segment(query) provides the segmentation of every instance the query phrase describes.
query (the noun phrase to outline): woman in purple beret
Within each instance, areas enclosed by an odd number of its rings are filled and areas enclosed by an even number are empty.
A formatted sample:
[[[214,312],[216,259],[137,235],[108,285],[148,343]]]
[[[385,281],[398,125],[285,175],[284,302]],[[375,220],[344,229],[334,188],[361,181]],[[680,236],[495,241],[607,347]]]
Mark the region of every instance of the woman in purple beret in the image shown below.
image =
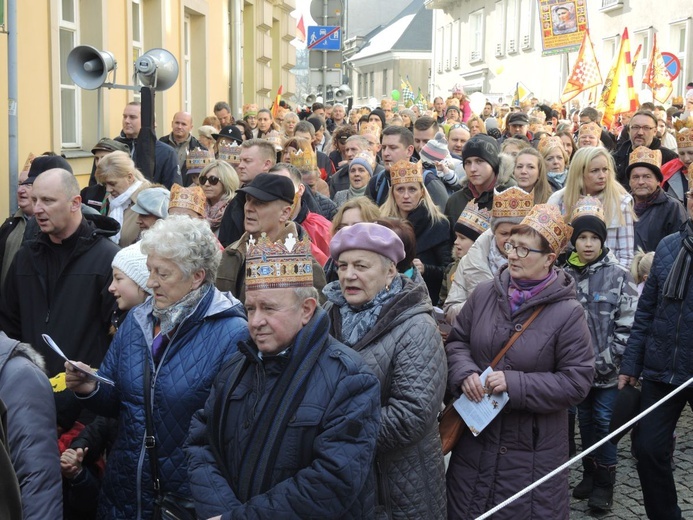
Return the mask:
[[[360,223],[338,230],[330,244],[330,252],[338,270],[338,280],[327,285],[323,291],[328,300],[325,306],[331,318],[331,335],[360,353],[379,379],[381,388],[381,425],[378,439],[375,466],[377,481],[377,505],[379,517],[410,519],[440,519],[446,517],[446,506],[443,459],[436,417],[443,399],[447,370],[442,340],[432,313],[432,305],[425,285],[398,274],[396,265],[405,258],[404,244],[394,231],[375,223]]]

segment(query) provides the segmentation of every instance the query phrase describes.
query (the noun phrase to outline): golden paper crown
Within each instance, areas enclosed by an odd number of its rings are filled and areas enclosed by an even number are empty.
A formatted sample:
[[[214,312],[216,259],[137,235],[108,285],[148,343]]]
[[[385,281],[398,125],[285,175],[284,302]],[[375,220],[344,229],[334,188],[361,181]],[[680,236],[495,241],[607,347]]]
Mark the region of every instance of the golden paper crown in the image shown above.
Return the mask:
[[[587,135],[594,136],[601,140],[602,129],[597,123],[593,122],[588,122],[590,123],[582,124],[579,128],[578,136]]]
[[[402,159],[391,166],[390,171],[391,182],[392,186],[399,184],[418,182],[423,184],[422,168],[420,162],[415,163]]]
[[[317,162],[317,158],[311,147],[309,147],[304,150],[300,149],[295,152],[290,152],[290,164],[302,171],[307,171],[311,172],[318,169]]]
[[[522,225],[527,225],[543,236],[549,244],[553,252],[557,255],[561,253],[569,241],[573,231],[572,227],[566,223],[564,218],[557,206],[550,204],[537,204],[521,222]]]
[[[451,97],[446,99],[446,109],[451,106],[455,106],[460,109],[460,103],[459,99]]]
[[[527,192],[518,187],[514,186],[500,192],[494,190],[492,213],[492,218],[522,218],[527,215],[534,205],[534,198],[533,194]]]
[[[206,197],[202,188],[197,185],[192,185],[186,188],[174,183],[171,189],[170,196],[169,211],[174,208],[182,208],[191,210],[204,218],[205,214]]]
[[[561,138],[556,136],[548,136],[548,134],[543,134],[539,142],[537,147],[539,152],[543,154],[547,153],[549,149],[556,148],[560,148],[561,150],[565,150]]]
[[[653,150],[644,146],[639,146],[632,151],[629,156],[629,166],[635,164],[640,163],[650,165],[654,167],[658,170],[660,169],[662,161],[662,154],[659,149]]]
[[[278,242],[274,243],[263,233],[256,242],[252,237],[248,243],[246,259],[246,291],[265,289],[282,288],[313,287],[313,281],[312,260],[310,242],[306,234],[301,241],[297,241],[293,234],[289,234],[284,243]]]
[[[603,222],[605,222],[605,217],[602,204],[600,200],[591,196],[584,196],[579,199],[574,208],[572,214],[572,224],[577,218],[587,216],[593,216],[598,218]]]
[[[244,118],[248,116],[257,116],[258,110],[258,105],[256,104],[245,104],[242,108],[243,116]]]
[[[674,96],[672,99],[672,106],[682,107],[684,103],[683,98],[682,96]]]
[[[394,101],[390,99],[383,99],[380,101],[380,105],[381,109],[392,109],[393,105],[394,105]]]
[[[470,201],[465,207],[457,221],[457,223],[472,229],[480,235],[490,228],[491,213],[486,209],[480,209],[474,201]]]
[[[676,131],[675,138],[676,136],[677,146],[679,149],[693,147],[693,116],[689,116],[686,120],[678,119],[674,121],[673,125]]]
[[[693,163],[690,164],[688,168],[688,172],[689,186],[693,185]]]
[[[221,144],[218,148],[218,154],[217,158],[226,162],[234,166],[240,164],[240,156],[242,148],[240,145],[234,144]]]
[[[359,135],[364,135],[369,134],[374,136],[380,138],[381,129],[379,125],[375,123],[361,123],[359,130]]]
[[[32,163],[36,156],[33,152],[30,152],[21,171],[21,172],[28,171],[29,171]]]
[[[188,153],[186,160],[186,169],[188,173],[200,172],[204,167],[211,163],[215,159],[213,153],[207,150],[204,150],[198,147]]]
[[[265,139],[274,145],[276,151],[282,151],[283,147],[283,141],[278,131],[273,130],[266,135]]]
[[[354,159],[358,158],[362,159],[366,161],[370,164],[371,168],[375,168],[375,159],[374,155],[368,150],[364,150],[360,152],[354,157]]]

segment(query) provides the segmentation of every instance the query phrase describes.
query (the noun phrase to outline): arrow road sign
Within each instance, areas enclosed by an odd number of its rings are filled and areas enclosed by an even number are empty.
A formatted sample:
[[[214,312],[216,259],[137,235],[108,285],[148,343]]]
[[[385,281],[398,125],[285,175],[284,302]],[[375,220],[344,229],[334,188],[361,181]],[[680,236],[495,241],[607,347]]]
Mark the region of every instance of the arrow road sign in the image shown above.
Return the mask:
[[[341,50],[341,34],[339,26],[313,26],[308,27],[307,34],[308,49],[311,50],[333,51],[337,50]]]

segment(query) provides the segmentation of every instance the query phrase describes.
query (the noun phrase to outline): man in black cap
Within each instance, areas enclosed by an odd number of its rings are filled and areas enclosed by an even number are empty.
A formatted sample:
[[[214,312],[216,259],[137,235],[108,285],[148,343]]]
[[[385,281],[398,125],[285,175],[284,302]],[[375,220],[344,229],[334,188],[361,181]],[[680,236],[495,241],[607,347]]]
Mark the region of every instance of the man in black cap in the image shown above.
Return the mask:
[[[245,232],[240,239],[227,247],[224,251],[217,275],[216,286],[220,291],[229,291],[241,301],[245,301],[245,261],[248,242],[252,239],[257,240],[261,235],[265,235],[273,242],[285,240],[290,234],[298,240],[306,233],[291,220],[294,200],[296,194],[294,185],[290,178],[270,173],[260,173],[246,186],[238,190],[245,197],[244,212],[244,224]],[[324,272],[318,263],[314,261],[313,266],[314,287],[322,294],[322,289],[326,283]]]
[[[497,141],[500,145],[507,139],[512,137],[519,138],[525,138],[531,142],[533,139],[533,134],[529,130],[529,118],[527,114],[522,111],[513,112],[507,116],[506,120],[505,131],[504,135]]]
[[[660,150],[651,150],[646,147],[642,146],[637,148],[630,154],[629,163],[626,172],[631,192],[635,200],[634,209],[638,218],[634,224],[635,248],[641,248],[646,252],[655,251],[658,245],[663,238],[679,230],[687,218],[685,210],[682,204],[663,190],[660,185],[663,180],[661,169],[662,154]]]

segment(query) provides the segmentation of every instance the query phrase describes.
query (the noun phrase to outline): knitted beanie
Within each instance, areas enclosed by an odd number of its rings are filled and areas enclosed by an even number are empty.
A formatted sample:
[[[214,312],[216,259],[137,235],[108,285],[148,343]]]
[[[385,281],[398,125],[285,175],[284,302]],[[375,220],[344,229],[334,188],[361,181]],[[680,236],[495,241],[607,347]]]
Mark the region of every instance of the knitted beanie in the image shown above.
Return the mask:
[[[440,162],[446,158],[449,154],[448,143],[443,133],[442,132],[438,132],[433,139],[429,140],[422,148],[420,152],[420,157],[424,162],[435,163]]]
[[[473,157],[478,157],[490,164],[494,172],[498,175],[499,171],[500,161],[499,157],[500,149],[496,139],[484,134],[477,134],[470,139],[465,145],[462,151],[463,160]]]
[[[593,215],[584,215],[574,219],[571,223],[573,229],[573,233],[570,240],[574,247],[581,233],[588,231],[593,233],[599,237],[602,246],[603,248],[607,235],[607,229],[603,220]]]
[[[349,171],[353,165],[360,165],[367,170],[370,176],[374,175],[373,174],[373,169],[369,161],[365,157],[361,156],[356,156],[349,164]]]
[[[113,259],[112,263],[112,267],[118,269],[131,279],[148,294],[152,294],[152,290],[146,286],[149,276],[149,272],[146,265],[147,255],[141,252],[140,243],[138,242],[120,250]]]

